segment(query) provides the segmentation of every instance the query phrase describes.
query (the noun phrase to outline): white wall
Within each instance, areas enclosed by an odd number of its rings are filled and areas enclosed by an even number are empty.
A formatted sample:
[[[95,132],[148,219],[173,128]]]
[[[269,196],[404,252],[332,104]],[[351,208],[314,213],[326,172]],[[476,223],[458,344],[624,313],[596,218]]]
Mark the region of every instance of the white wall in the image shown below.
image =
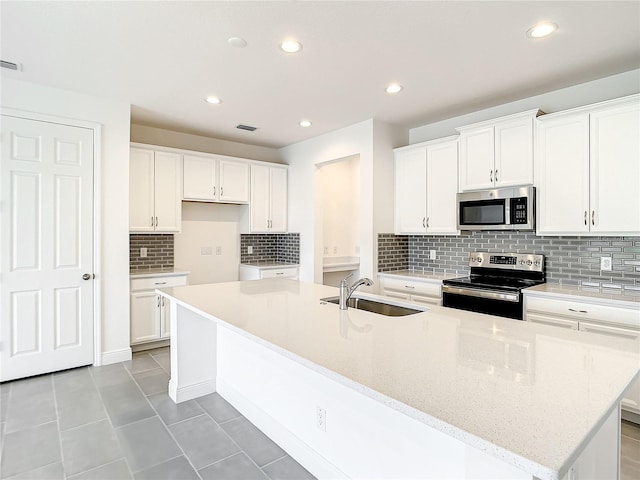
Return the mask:
[[[3,75],[0,102],[3,107],[98,123],[102,125],[100,182],[101,210],[100,238],[101,260],[101,271],[97,272],[101,283],[102,353],[105,361],[121,361],[130,357],[129,338],[129,234],[128,215],[122,212],[129,212],[129,140],[130,104],[25,82]]]
[[[234,281],[238,279],[238,272],[240,260],[240,220],[242,211],[249,208],[245,205],[233,205],[190,202],[182,202],[182,233],[175,234],[174,259],[176,269],[190,271],[189,284],[198,284]],[[211,248],[212,255],[202,255],[202,247]],[[216,254],[216,247],[221,247],[221,255]]]
[[[640,93],[640,70],[634,70],[615,75],[535,96],[483,110],[414,128],[409,131],[409,143],[412,144],[457,134],[456,127],[472,124],[478,122],[537,108],[546,113],[552,113],[633,94]]]
[[[131,124],[131,141],[136,142],[162,146],[238,157],[277,163],[284,163],[279,156],[277,149],[245,144],[213,138],[178,132],[147,126]]]
[[[393,148],[406,144],[408,136],[405,129],[371,119],[354,125],[285,147],[278,151],[289,167],[289,231],[300,233],[300,276],[302,280],[323,283],[322,263],[323,251],[322,216],[314,213],[321,208],[320,180],[314,175],[319,164],[356,155],[360,157],[360,275],[374,278],[377,270],[377,234],[386,231],[378,229],[393,225]],[[379,137],[374,139],[374,133]],[[380,208],[374,209],[374,204]]]

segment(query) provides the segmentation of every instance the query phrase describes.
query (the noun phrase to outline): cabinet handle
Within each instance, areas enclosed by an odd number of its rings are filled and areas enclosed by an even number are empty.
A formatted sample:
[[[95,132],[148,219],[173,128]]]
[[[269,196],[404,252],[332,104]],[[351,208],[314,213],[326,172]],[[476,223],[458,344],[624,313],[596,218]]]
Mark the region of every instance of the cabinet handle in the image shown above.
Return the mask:
[[[591,221],[593,226],[594,224],[595,226],[595,210],[592,210]]]
[[[151,220],[151,227],[154,227],[154,218],[152,215]]]
[[[216,194],[216,188],[217,187],[213,186],[213,194],[214,198]]]
[[[423,227],[424,228],[426,228],[426,217],[423,217],[423,223],[422,221]]]
[[[498,180],[498,169],[496,169],[494,173],[494,181],[497,182]]]
[[[165,299],[166,298],[162,297],[162,307],[165,307]]]
[[[284,272],[276,272],[276,275],[284,275]]]
[[[588,311],[584,310],[578,310],[571,308],[567,309],[572,312],[579,313],[588,313]]]
[[[493,170],[491,170],[490,173],[490,182],[493,182]]]
[[[155,285],[164,285],[168,282],[164,281],[166,282],[154,282]]]
[[[155,226],[158,227],[158,218],[156,215],[155,220]]]
[[[405,285],[405,288],[411,289],[415,289],[415,286],[407,285]]]
[[[160,305],[160,296],[157,296],[157,306],[159,309]]]
[[[222,198],[223,194],[223,186],[221,186],[220,189],[220,195]]]
[[[429,217],[427,217],[426,220],[426,227],[429,228]]]
[[[584,214],[584,224],[585,226],[589,223],[587,221],[588,215],[588,213],[585,209]]]

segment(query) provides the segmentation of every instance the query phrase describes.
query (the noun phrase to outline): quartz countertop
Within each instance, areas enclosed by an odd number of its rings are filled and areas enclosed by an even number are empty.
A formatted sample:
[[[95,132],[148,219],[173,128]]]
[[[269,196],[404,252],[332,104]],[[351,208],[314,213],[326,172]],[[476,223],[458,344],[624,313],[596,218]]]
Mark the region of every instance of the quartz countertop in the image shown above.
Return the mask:
[[[640,307],[640,291],[636,291],[613,289],[564,285],[550,283],[546,283],[523,290],[525,294],[533,296],[538,295],[565,297],[569,296],[576,297],[580,297],[589,300],[607,303],[614,305],[629,306],[636,308]]]
[[[378,272],[378,276],[389,276],[406,278],[411,279],[425,279],[429,280],[440,281],[448,279],[456,278],[465,276],[464,274],[446,273],[426,273],[421,271],[408,269],[403,269],[401,270],[388,271],[382,272]]]
[[[271,261],[262,261],[258,262],[247,262],[241,263],[241,266],[245,266],[250,267],[262,269],[271,269],[291,267],[299,267],[299,264]]]
[[[620,401],[625,389],[638,374],[640,367],[640,345],[634,341],[435,306],[422,313],[401,317],[388,317],[354,309],[340,311],[337,305],[319,302],[320,298],[338,294],[336,288],[288,279],[270,279],[259,282],[236,282],[171,288],[158,290],[182,305],[391,408],[542,479],[561,479],[604,420]],[[361,296],[384,299],[375,295]]]
[[[130,279],[145,278],[150,278],[162,276],[177,276],[186,275],[190,274],[190,271],[181,270],[172,267],[168,268],[159,268],[140,270],[130,270]]]

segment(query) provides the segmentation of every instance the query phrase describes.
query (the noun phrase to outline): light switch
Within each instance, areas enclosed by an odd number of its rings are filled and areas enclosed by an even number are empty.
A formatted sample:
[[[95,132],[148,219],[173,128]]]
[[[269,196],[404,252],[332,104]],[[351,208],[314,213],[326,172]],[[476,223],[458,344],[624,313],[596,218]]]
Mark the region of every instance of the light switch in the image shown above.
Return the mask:
[[[247,249],[247,253],[249,254],[253,254],[253,246],[248,246]]]
[[[147,248],[145,247],[141,247],[140,250],[140,257],[143,258],[147,257]]]
[[[201,247],[201,255],[212,255],[212,247],[210,246],[204,246],[206,247]]]

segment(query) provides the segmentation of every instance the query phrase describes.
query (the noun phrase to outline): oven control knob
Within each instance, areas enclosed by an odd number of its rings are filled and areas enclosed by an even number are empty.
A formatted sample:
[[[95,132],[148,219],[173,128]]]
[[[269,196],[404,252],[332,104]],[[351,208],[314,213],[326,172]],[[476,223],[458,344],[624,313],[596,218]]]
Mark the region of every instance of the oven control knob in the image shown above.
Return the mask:
[[[520,260],[520,265],[524,265],[525,264],[525,260]]]
[[[539,266],[540,265],[540,261],[538,260],[537,259],[534,263],[535,266]]]
[[[528,266],[531,266],[532,265],[532,261],[530,260],[528,260],[527,263]]]

